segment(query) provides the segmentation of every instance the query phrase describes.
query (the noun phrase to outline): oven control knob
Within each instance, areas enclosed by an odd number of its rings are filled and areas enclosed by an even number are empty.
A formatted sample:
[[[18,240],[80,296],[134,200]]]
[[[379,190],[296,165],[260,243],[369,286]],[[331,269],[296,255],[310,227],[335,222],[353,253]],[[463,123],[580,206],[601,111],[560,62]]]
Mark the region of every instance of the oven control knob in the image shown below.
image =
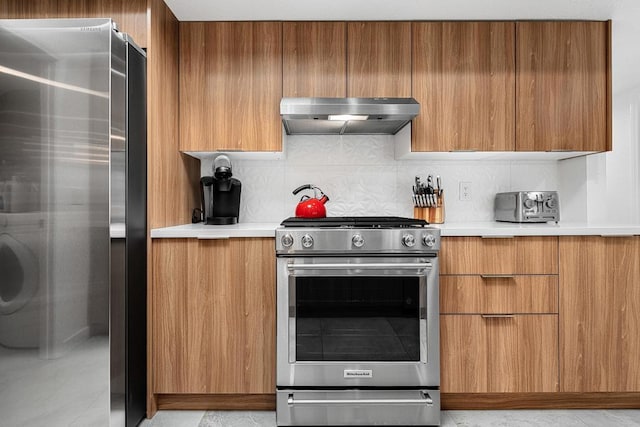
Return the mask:
[[[558,204],[557,199],[550,197],[546,200],[546,205],[549,209],[553,209],[557,208]]]
[[[424,236],[423,237],[423,245],[424,245],[431,248],[435,246],[436,240],[435,236],[431,235],[432,234],[428,234]]]
[[[413,247],[415,244],[415,238],[413,235],[407,234],[402,237],[402,244],[407,247]]]
[[[352,244],[357,248],[361,248],[364,244],[364,239],[361,234],[355,234],[352,238]]]
[[[314,242],[312,236],[308,235],[310,234],[306,234],[302,237],[301,242],[303,247],[306,248],[310,248],[312,247]]]
[[[291,234],[286,234],[281,238],[281,242],[284,247],[291,247],[294,241],[294,240]]]

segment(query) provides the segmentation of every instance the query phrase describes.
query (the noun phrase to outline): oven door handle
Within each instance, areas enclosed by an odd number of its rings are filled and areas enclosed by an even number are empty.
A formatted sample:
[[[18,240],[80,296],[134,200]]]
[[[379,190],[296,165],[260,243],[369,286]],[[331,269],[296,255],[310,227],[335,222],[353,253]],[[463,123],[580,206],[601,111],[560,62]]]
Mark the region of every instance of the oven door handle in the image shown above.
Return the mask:
[[[315,264],[299,264],[291,263],[287,265],[288,271],[301,270],[387,270],[391,269],[400,270],[417,270],[432,269],[432,263],[364,263],[360,264],[352,263],[335,263],[323,264],[319,263]]]
[[[417,399],[303,399],[294,399],[293,394],[289,394],[287,401],[288,405],[320,405],[352,404],[360,405],[358,404],[367,405],[397,405],[416,404],[433,405],[433,400],[427,393],[421,392],[421,398]]]

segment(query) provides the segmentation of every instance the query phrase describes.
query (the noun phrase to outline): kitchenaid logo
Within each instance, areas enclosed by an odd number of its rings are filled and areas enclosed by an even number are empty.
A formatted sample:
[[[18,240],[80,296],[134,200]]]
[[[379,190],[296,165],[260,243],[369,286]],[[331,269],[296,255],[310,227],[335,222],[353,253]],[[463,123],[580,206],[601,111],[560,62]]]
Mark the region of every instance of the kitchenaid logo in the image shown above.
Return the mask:
[[[372,370],[344,370],[344,378],[372,378]]]
[[[82,27],[81,26],[80,31],[85,32],[97,32],[101,31],[101,28],[99,27]]]

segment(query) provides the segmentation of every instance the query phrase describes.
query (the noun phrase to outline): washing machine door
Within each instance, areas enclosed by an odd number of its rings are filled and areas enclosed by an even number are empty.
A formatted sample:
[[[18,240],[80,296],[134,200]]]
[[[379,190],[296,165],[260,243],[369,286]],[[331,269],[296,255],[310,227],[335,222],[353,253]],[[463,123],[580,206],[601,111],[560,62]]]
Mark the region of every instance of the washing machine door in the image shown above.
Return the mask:
[[[4,233],[0,235],[0,272],[2,272],[2,278],[0,281],[0,315],[7,315],[15,312],[27,304],[37,291],[39,278],[38,261],[31,250],[24,244],[17,240],[9,234]]]

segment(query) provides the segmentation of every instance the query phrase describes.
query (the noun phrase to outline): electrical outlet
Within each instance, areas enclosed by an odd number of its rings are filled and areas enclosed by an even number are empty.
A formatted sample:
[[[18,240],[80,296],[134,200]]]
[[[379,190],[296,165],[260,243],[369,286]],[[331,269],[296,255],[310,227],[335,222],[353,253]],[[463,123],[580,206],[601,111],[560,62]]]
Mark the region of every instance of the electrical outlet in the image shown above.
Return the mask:
[[[462,201],[471,201],[472,199],[472,183],[470,182],[461,182],[463,181],[459,182],[459,200]]]

